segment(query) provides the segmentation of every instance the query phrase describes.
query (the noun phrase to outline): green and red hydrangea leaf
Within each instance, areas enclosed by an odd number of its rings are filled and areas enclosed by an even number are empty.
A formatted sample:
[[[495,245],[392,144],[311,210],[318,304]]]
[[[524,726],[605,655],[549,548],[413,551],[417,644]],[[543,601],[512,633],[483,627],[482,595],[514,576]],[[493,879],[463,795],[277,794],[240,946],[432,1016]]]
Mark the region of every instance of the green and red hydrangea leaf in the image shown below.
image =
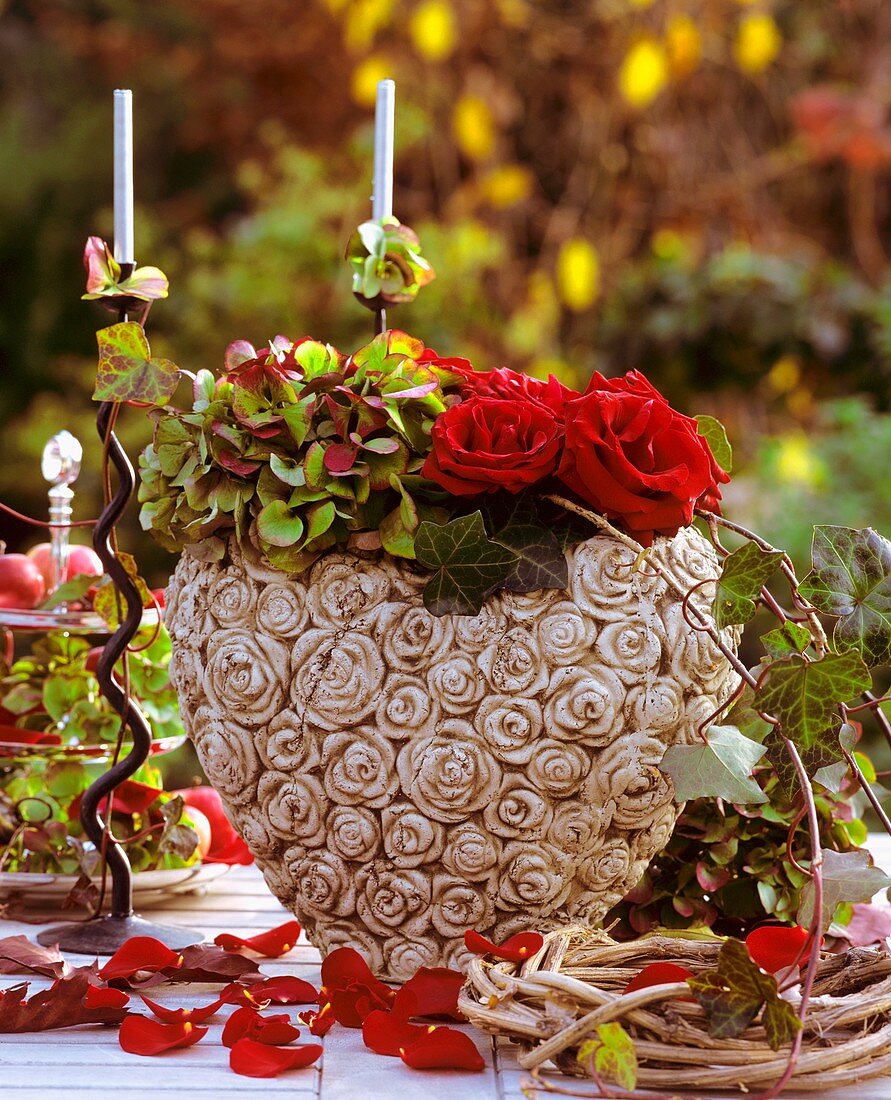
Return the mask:
[[[305,527],[303,519],[284,501],[273,500],[262,509],[257,517],[257,531],[260,538],[265,542],[277,547],[291,547],[301,542]]]

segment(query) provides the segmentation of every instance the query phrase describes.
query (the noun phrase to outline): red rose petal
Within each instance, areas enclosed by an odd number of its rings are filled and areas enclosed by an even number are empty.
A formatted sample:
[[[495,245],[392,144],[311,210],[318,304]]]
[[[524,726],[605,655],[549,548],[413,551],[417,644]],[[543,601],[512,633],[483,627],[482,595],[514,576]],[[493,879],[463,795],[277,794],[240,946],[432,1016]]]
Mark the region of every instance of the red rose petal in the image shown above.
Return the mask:
[[[395,1011],[374,1010],[368,1014],[362,1026],[363,1041],[368,1048],[379,1054],[399,1057],[401,1050],[406,1049],[436,1027],[411,1024],[405,1017],[399,1015]]]
[[[446,1027],[438,1027],[429,1032],[415,1042],[399,1051],[402,1061],[412,1069],[460,1069],[474,1071],[482,1071],[486,1064],[478,1049],[469,1036],[462,1032]]]
[[[464,935],[465,947],[474,953],[483,955],[488,954],[505,961],[516,962],[522,962],[534,955],[542,947],[544,940],[540,933],[534,932],[524,932],[513,935],[501,945],[497,945],[473,930],[468,930]]]
[[[312,1004],[319,1003],[319,992],[309,983],[295,976],[282,975],[269,978],[248,987],[246,993],[259,1005],[270,1003],[285,1005]]]
[[[224,1002],[219,999],[206,1006],[197,1008],[170,1008],[160,1004],[141,994],[142,1001],[158,1019],[165,1023],[178,1023],[188,1021],[194,1024],[200,1024],[218,1012]]]
[[[223,932],[215,938],[214,943],[227,951],[236,952],[247,949],[268,958],[278,958],[288,953],[296,944],[301,932],[301,925],[296,921],[289,921],[271,930],[246,939]]]
[[[126,1007],[130,1000],[129,995],[121,990],[106,987],[106,988],[89,985],[84,998],[84,1005],[88,1008],[121,1008]]]
[[[248,1038],[241,1038],[230,1050],[230,1067],[236,1074],[256,1078],[272,1078],[287,1070],[306,1067],[317,1061],[324,1049],[318,1044],[307,1044],[291,1048],[281,1048],[267,1045]]]
[[[98,973],[106,981],[115,978],[127,978],[140,971],[156,972],[165,968],[181,966],[183,957],[153,937],[132,937],[120,947]]]
[[[298,1014],[298,1018],[307,1026],[311,1034],[317,1037],[322,1037],[328,1033],[333,1025],[337,1022],[330,1003],[326,1000],[317,1011],[305,1011]]]
[[[393,995],[393,991],[373,975],[365,959],[354,949],[347,947],[334,949],[323,961],[321,970],[322,984],[328,990],[345,989],[353,985],[361,985],[379,992],[381,996]]]
[[[222,1034],[222,1045],[232,1048],[240,1039],[247,1037],[268,1045],[284,1045],[292,1042],[301,1035],[299,1029],[293,1026],[287,1014],[265,1017],[252,1008],[244,1007],[233,1012],[226,1022]]]
[[[153,1056],[170,1050],[188,1047],[200,1041],[207,1032],[208,1028],[195,1026],[187,1021],[174,1024],[165,1024],[142,1015],[129,1015],[123,1021],[119,1035],[119,1041],[122,1049],[130,1053],[146,1056]]]
[[[330,1009],[336,1021],[347,1027],[360,1028],[370,1012],[380,1009],[389,1009],[393,1002],[393,996],[384,999],[376,992],[363,985],[356,985],[346,990],[333,990],[330,994]]]
[[[765,925],[753,930],[746,938],[745,943],[751,958],[759,967],[769,973],[776,973],[790,967],[798,961],[805,962],[809,941],[809,931],[799,926]]]
[[[642,989],[660,985],[672,984],[678,982],[685,981],[692,976],[692,971],[678,964],[667,962],[656,962],[647,965],[627,984],[623,992],[628,993]]]
[[[421,967],[396,993],[392,1009],[393,1013],[407,1019],[413,1016],[446,1016],[461,1022],[466,1018],[458,1011],[457,1002],[458,995],[464,983],[464,976],[458,971],[446,968],[431,968]]]

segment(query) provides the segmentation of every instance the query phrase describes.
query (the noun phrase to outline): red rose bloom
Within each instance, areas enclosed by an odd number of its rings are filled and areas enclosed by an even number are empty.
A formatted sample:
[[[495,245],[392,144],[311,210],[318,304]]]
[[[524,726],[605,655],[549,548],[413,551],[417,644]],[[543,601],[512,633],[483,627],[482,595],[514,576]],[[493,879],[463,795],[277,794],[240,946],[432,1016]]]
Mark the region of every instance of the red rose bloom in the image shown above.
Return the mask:
[[[561,441],[561,428],[554,414],[544,406],[530,401],[509,400],[479,395],[473,395],[437,416],[432,429],[432,449],[423,467],[422,474],[455,495],[471,496],[503,489],[514,494],[555,472]]]
[[[716,510],[721,495],[717,483],[729,481],[728,475],[718,466],[705,439],[698,434],[696,421],[675,411],[638,371],[631,371],[623,378],[607,379],[596,373],[584,395],[566,404],[564,452],[557,475],[573,492],[610,518],[618,521],[644,545],[650,545],[655,534],[672,535],[691,522],[697,502]]]
[[[461,393],[466,396],[474,394],[524,402],[530,401],[548,408],[558,419],[562,421],[566,402],[579,396],[578,392],[565,386],[554,376],[550,374],[546,382],[523,373],[505,367],[486,372],[473,371],[464,374],[465,382]]]

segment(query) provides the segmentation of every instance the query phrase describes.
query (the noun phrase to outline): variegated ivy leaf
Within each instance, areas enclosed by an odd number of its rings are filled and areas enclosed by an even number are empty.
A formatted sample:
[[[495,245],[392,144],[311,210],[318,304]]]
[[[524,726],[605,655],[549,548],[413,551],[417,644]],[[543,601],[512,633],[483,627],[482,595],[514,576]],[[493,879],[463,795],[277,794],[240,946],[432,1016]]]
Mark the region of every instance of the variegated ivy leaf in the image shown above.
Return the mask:
[[[415,550],[419,563],[434,571],[424,590],[424,604],[431,613],[438,616],[449,614],[477,615],[487,595],[503,582],[513,568],[516,558],[512,551],[488,540],[481,513],[477,511],[441,526],[428,522],[420,524],[415,540]]]
[[[93,609],[105,622],[111,630],[117,630],[123,616],[127,615],[127,602],[117,590],[112,582],[109,580],[99,586],[93,600]],[[116,557],[136,587],[144,608],[154,607],[154,600],[146,583],[139,573],[138,566],[132,555],[118,551]]]
[[[566,555],[553,531],[540,520],[534,502],[523,497],[511,499],[508,512],[497,517],[493,514],[486,527],[491,531],[490,539],[515,553],[516,563],[500,587],[517,592],[526,592],[542,589],[567,589],[569,584],[569,575]]]
[[[756,781],[751,777],[753,767],[766,752],[762,745],[745,737],[735,728],[728,726],[711,726],[706,733],[706,743],[680,744],[670,746],[662,759],[660,770],[671,777],[674,784],[676,801],[681,802],[696,798],[720,798],[733,804],[744,805],[764,804],[768,799]]]
[[[766,651],[771,658],[778,660],[791,655],[803,653],[812,641],[810,632],[807,628],[791,621],[786,621],[780,626],[760,636],[760,640]]]
[[[176,365],[167,359],[153,358],[142,326],[135,322],[122,322],[97,331],[99,359],[93,399],[97,401],[128,402],[160,406],[170,400],[179,382],[180,372]]]
[[[705,439],[717,463],[727,473],[731,473],[733,462],[733,453],[723,425],[716,418],[706,415],[697,415],[695,418],[697,425],[698,434]]]
[[[778,569],[782,556],[781,551],[765,551],[753,542],[748,542],[724,558],[722,571],[713,605],[713,614],[717,628],[721,629],[729,625],[746,623],[755,615],[756,601],[762,588]]]
[[[577,1062],[590,1072],[593,1059],[593,1069],[601,1079],[612,1082],[624,1089],[630,1091],[636,1087],[638,1074],[638,1062],[633,1040],[618,1022],[610,1022],[596,1026],[596,1038],[588,1039],[581,1045],[577,1054]]]
[[[838,617],[833,636],[836,648],[857,650],[871,668],[891,662],[891,542],[870,528],[859,530],[837,526],[817,526],[814,530],[812,553],[813,570],[804,579],[799,588],[800,594],[822,613]]]
[[[823,903],[821,921],[821,926],[824,931],[832,921],[838,906],[848,902],[868,902],[878,892],[891,886],[891,878],[874,865],[870,853],[864,850],[841,852],[823,848],[822,853],[823,864],[822,873]],[[806,927],[810,925],[814,917],[815,895],[813,883],[810,879],[802,889],[801,900],[797,919],[799,924]]]

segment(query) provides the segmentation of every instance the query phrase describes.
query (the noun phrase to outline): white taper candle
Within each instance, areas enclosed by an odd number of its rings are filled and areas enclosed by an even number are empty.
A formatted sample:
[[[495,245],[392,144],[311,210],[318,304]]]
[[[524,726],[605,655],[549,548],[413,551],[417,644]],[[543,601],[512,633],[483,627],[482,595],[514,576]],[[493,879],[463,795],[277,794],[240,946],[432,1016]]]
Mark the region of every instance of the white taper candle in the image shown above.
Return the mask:
[[[132,91],[119,89],[114,91],[114,255],[119,264],[131,264],[135,262],[134,226],[133,128],[132,107]]]
[[[372,216],[376,222],[393,215],[393,176],[395,109],[395,83],[391,78],[378,82],[377,89],[375,124],[373,192],[372,205]]]

